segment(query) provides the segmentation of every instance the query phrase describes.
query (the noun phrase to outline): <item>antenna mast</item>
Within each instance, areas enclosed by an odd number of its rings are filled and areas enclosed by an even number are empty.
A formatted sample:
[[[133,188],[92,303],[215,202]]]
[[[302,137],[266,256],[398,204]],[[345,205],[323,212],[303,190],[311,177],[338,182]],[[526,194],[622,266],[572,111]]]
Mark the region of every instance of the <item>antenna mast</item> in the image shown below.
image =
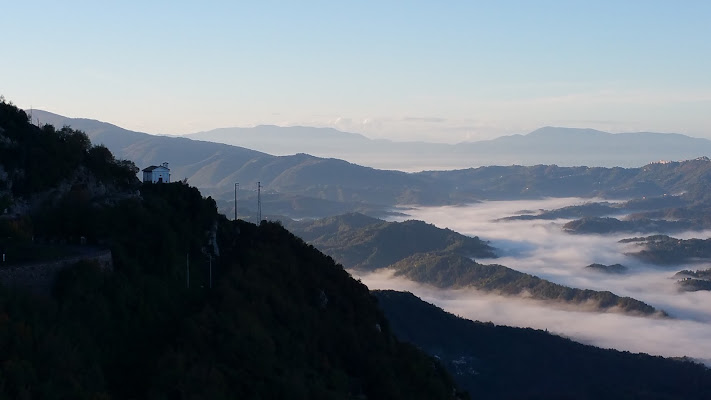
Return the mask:
[[[235,187],[234,202],[235,209],[234,214],[234,221],[237,221],[237,192],[239,187],[239,183],[235,183]]]
[[[261,183],[259,180],[258,183],[258,224],[261,223],[262,219],[262,215],[261,196]]]

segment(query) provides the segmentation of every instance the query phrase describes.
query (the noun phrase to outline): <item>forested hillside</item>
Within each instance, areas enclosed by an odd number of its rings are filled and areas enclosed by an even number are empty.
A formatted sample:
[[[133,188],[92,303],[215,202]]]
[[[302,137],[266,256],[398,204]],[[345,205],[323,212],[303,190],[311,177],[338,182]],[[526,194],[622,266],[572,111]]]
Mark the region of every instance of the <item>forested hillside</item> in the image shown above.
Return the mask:
[[[423,301],[409,293],[390,291],[375,291],[378,300],[397,335],[440,359],[452,372],[456,380],[476,399],[707,399],[711,390],[711,371],[702,365],[686,360],[675,360],[641,354],[602,349],[585,345],[539,330],[498,326],[491,323],[475,322],[459,318]]]
[[[329,258],[274,223],[251,224],[219,216],[213,199],[203,198],[198,190],[182,183],[137,185],[133,163],[113,160],[109,153],[91,146],[79,132],[30,126],[26,114],[3,101],[0,105],[0,150],[2,154],[4,200],[13,215],[2,220],[4,228],[27,246],[36,246],[32,237],[46,237],[62,246],[78,234],[98,246],[108,246],[113,254],[114,273],[108,273],[85,261],[62,271],[50,293],[44,295],[0,287],[0,398],[211,398],[319,398],[424,399],[461,397],[449,376],[437,362],[410,345],[398,342],[367,288],[354,280]],[[62,191],[58,188],[77,185],[76,170],[85,170],[79,176],[104,191],[84,190],[78,198],[75,190]],[[106,162],[93,165],[91,154],[101,151]],[[35,175],[49,169],[60,170],[45,177]],[[31,205],[37,196],[51,200]],[[6,154],[29,155],[10,160]]]
[[[577,305],[593,310],[622,312],[641,315],[667,316],[665,312],[659,310],[641,301],[628,297],[622,297],[608,291],[572,288],[558,284],[496,264],[484,265],[462,256],[443,253],[422,253],[404,259],[390,266],[394,270],[396,276],[402,276],[414,281],[433,285],[437,287],[456,289],[468,287],[508,295],[524,295],[532,299],[557,301]]]
[[[419,253],[431,251],[444,251],[468,257],[487,258],[496,257],[494,249],[490,245],[476,237],[469,237],[447,229],[442,229],[422,221],[411,220],[403,222],[388,222],[356,213],[352,213],[318,220],[290,221],[286,227],[348,268],[363,270],[371,270],[387,267],[402,259]]]
[[[624,243],[629,243],[636,244],[639,250],[630,252],[629,254],[650,263],[661,265],[677,265],[692,262],[703,262],[711,259],[711,239],[679,239],[664,235],[654,235],[646,237],[639,237],[624,239],[619,242]]]
[[[0,217],[0,226],[18,248],[35,249],[49,245],[61,248],[84,238],[89,245],[112,250],[114,272],[107,272],[86,261],[62,270],[49,293],[36,294],[0,285],[0,398],[168,398],[435,399],[468,398],[458,387],[468,388],[472,398],[704,398],[711,389],[708,369],[697,364],[598,349],[538,331],[462,321],[412,297],[378,295],[379,301],[330,258],[286,230],[279,223],[230,221],[217,212],[215,201],[184,183],[142,185],[136,180],[133,162],[117,160],[100,146],[92,146],[79,131],[30,126],[24,113],[4,101],[0,105],[0,152],[9,158],[0,158],[0,196],[8,213]],[[484,242],[419,222],[388,224],[356,213],[310,226],[303,231],[316,241],[336,226],[356,249],[362,244],[360,259],[379,265],[412,254],[412,247],[392,254],[368,251],[373,235],[391,242],[417,231],[426,236],[429,245],[453,255],[475,251],[488,255],[493,250]],[[55,162],[66,162],[60,173],[38,176]]]
[[[366,272],[385,268],[394,270],[396,275],[421,283],[449,289],[471,288],[513,296],[527,295],[534,299],[551,301],[575,305],[587,310],[624,312],[632,314],[666,316],[665,312],[633,298],[618,296],[611,292],[572,288],[558,284],[500,265],[481,264],[471,258],[496,258],[495,249],[477,237],[470,237],[420,221],[389,222],[355,213],[315,220],[289,221],[286,226],[299,236],[333,258],[347,268],[362,272]]]
[[[464,204],[482,200],[535,199],[546,197],[572,197],[637,198],[681,194],[687,202],[702,201],[708,197],[707,185],[711,180],[711,161],[704,157],[679,162],[653,163],[637,168],[535,165],[490,166],[449,171],[427,171],[412,173],[374,169],[331,158],[320,158],[302,154],[275,156],[239,147],[175,137],[156,136],[127,130],[102,122],[83,119],[70,119],[47,113],[43,117],[84,130],[97,143],[104,143],[116,156],[133,160],[141,167],[169,161],[175,177],[179,179],[187,178],[190,183],[221,200],[232,199],[234,183],[239,182],[240,188],[251,190],[259,180],[265,192],[277,196],[298,196],[348,204],[349,210],[377,207],[384,209],[394,205],[441,205]],[[339,215],[343,208],[333,207]],[[325,213],[311,216],[318,217],[329,216]]]

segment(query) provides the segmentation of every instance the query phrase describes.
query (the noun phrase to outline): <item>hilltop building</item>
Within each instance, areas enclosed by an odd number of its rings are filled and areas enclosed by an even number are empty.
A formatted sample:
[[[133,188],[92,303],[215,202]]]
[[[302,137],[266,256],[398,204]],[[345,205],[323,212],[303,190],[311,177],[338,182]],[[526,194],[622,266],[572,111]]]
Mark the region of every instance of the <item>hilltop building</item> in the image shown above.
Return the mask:
[[[168,163],[164,162],[159,166],[150,166],[144,169],[143,170],[143,182],[146,183],[150,182],[153,183],[170,183],[170,170],[168,167]]]

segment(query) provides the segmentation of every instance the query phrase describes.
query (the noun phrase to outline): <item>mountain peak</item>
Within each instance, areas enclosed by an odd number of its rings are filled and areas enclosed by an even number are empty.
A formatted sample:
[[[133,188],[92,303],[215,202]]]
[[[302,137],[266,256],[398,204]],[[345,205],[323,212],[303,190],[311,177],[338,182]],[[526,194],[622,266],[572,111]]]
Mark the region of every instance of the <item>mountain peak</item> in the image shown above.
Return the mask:
[[[534,137],[548,137],[552,138],[557,137],[565,137],[569,138],[574,135],[577,136],[607,136],[612,134],[610,133],[588,128],[574,128],[560,127],[546,126],[533,131],[525,136]]]

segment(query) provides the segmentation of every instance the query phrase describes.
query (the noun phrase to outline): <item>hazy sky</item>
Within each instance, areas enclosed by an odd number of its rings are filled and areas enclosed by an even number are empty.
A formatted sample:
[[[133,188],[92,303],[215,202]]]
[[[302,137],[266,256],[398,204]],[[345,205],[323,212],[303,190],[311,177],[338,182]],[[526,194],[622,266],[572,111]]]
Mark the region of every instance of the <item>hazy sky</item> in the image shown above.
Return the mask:
[[[546,125],[597,128],[614,132],[644,130],[684,133],[711,138],[711,1],[572,1],[278,1],[61,1],[1,1],[0,22],[4,37],[0,59],[0,93],[20,107],[43,109],[72,117],[86,117],[111,122],[126,128],[154,133],[181,134],[220,127],[262,124],[326,126],[397,140],[421,139],[454,142],[527,132]]]

